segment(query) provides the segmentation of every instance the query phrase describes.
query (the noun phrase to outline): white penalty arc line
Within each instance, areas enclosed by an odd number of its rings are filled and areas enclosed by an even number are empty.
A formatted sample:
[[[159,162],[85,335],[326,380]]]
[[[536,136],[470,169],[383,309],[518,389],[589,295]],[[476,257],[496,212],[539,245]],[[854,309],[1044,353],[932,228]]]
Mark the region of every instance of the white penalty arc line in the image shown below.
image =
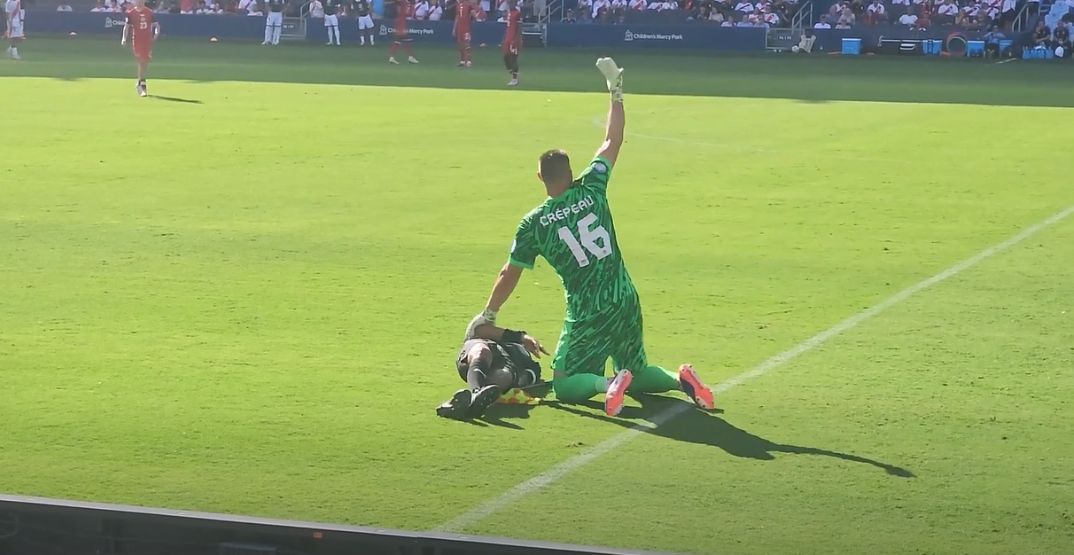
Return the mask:
[[[832,339],[874,317],[920,292],[948,279],[1018,244],[1074,214],[1074,204],[1044,220],[1030,226],[1004,241],[989,247],[935,275],[910,286],[866,309],[809,338],[793,347],[762,362],[756,366],[713,387],[713,392],[719,394],[762,376],[823,345]],[[524,497],[553,483],[597,458],[616,449],[646,431],[661,426],[688,410],[693,410],[691,405],[679,404],[658,414],[648,422],[636,425],[564,461],[437,527],[436,531],[460,531],[509,506]]]

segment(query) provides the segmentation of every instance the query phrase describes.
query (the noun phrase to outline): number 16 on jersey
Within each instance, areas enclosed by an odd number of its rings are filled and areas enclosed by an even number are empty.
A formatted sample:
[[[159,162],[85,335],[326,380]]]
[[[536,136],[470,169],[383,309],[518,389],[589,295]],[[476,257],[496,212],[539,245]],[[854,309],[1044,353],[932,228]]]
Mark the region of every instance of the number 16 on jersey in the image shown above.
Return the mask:
[[[593,226],[597,221],[597,214],[589,214],[577,223],[577,238],[568,226],[560,227],[557,231],[559,237],[568,247],[578,263],[579,267],[586,267],[591,263],[586,251],[598,260],[602,259],[612,254],[612,247],[610,237],[606,229],[602,225]]]

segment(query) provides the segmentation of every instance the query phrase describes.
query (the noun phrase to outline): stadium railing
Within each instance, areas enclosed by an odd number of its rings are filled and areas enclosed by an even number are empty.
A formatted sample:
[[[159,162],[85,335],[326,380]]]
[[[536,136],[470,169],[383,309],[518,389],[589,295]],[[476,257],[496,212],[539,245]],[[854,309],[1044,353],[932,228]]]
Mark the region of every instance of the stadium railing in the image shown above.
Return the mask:
[[[0,494],[0,553],[7,555],[39,555],[45,553],[116,555],[278,555],[290,553],[310,555],[535,555],[630,555],[645,552],[434,532],[419,533],[379,528],[279,520],[265,518],[18,496]]]

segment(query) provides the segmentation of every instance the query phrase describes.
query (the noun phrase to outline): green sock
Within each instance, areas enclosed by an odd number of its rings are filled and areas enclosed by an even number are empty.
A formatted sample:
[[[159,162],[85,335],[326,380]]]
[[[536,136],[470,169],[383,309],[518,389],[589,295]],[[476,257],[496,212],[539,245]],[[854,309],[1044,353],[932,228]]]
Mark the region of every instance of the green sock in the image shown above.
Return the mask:
[[[635,393],[658,393],[681,389],[677,375],[659,366],[649,366],[640,371],[633,371],[633,379],[628,391]]]
[[[585,373],[581,373],[570,376],[556,376],[553,381],[553,386],[557,399],[566,402],[579,402],[593,397],[598,394],[603,393],[607,390],[608,379],[600,375]]]

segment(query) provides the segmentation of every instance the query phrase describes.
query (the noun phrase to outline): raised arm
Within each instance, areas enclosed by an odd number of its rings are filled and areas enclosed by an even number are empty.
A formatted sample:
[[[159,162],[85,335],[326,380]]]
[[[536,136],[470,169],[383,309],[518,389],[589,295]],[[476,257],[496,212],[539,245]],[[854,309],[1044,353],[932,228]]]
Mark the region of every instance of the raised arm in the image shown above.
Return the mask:
[[[624,139],[625,127],[625,116],[623,102],[623,80],[622,75],[623,69],[618,67],[612,58],[599,58],[596,63],[597,67],[606,78],[608,89],[611,94],[605,137],[601,146],[595,155],[602,158],[611,166],[615,164]]]

